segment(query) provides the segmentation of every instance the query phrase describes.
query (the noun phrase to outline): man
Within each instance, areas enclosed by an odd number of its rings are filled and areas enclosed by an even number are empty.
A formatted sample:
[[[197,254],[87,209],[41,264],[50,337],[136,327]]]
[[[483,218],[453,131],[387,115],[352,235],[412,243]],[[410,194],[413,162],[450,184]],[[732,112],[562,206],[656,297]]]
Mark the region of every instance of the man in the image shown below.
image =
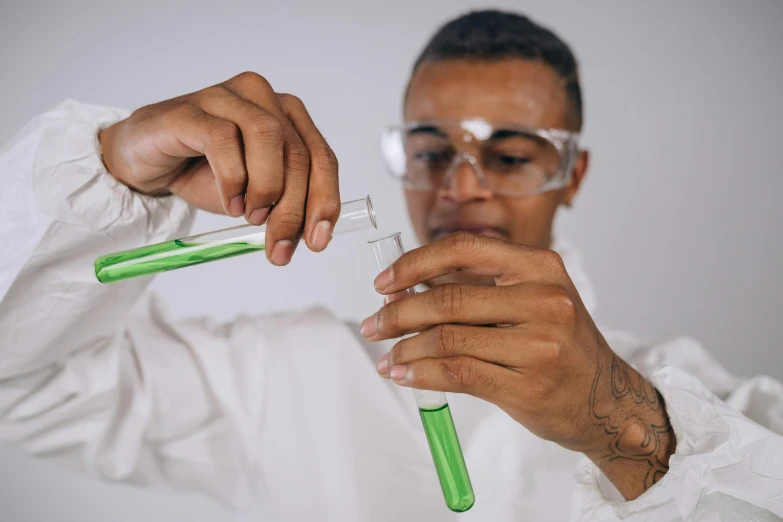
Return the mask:
[[[274,265],[287,265],[301,237],[314,252],[327,247],[339,208],[336,159],[297,97],[276,93],[263,77],[249,72],[201,91],[126,113],[69,102],[32,122],[3,151],[0,166],[7,183],[2,204],[5,246],[0,285],[0,436],[32,453],[101,477],[155,487],[200,490],[266,520],[568,520],[775,520],[783,515],[783,430],[781,385],[766,377],[741,381],[724,372],[695,342],[683,339],[649,347],[620,334],[599,331],[590,315],[591,291],[573,250],[552,242],[552,223],[559,206],[570,206],[588,169],[588,153],[577,148],[583,108],[576,64],[570,49],[553,34],[518,15],[489,11],[468,14],[447,24],[434,36],[417,61],[404,98],[404,123],[384,133],[384,153],[391,171],[403,181],[409,213],[423,247],[407,254],[375,279],[376,290],[387,296],[423,283],[431,288],[415,296],[389,302],[360,325],[365,342],[323,310],[271,317],[243,317],[220,324],[205,318],[171,322],[151,296],[142,298],[148,279],[103,286],[94,281],[90,264],[99,254],[187,235],[195,207],[267,224],[267,256]],[[458,516],[446,510],[418,418],[410,400],[409,387],[452,392],[453,411],[478,501],[470,511]]]

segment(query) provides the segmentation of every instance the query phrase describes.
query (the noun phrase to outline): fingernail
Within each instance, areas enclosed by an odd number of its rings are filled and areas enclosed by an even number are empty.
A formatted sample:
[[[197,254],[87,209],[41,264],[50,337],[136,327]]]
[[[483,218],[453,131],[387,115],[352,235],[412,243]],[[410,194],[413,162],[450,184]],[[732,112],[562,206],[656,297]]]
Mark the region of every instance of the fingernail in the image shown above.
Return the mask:
[[[257,209],[252,212],[248,218],[248,222],[254,225],[260,225],[264,223],[269,215],[270,210],[269,206],[265,208]]]
[[[377,313],[369,317],[364,320],[361,325],[361,332],[362,336],[368,339],[374,336],[377,332]]]
[[[311,241],[312,245],[315,249],[320,251],[326,248],[331,238],[332,225],[328,220],[319,221],[314,228]]]
[[[233,217],[238,217],[244,215],[244,195],[239,195],[241,196],[236,196],[230,199],[228,209],[229,215]]]
[[[275,245],[271,257],[272,263],[278,266],[282,266],[289,263],[293,254],[294,248],[294,243],[289,240],[280,240]]]
[[[384,354],[377,360],[376,367],[377,371],[380,375],[385,376],[388,370],[388,366],[389,360],[388,354]]]
[[[393,270],[391,266],[377,275],[374,281],[374,285],[376,290],[380,292],[384,291],[392,284],[393,280]]]
[[[397,382],[401,382],[406,380],[407,372],[407,365],[395,365],[391,370],[390,375],[391,379]]]

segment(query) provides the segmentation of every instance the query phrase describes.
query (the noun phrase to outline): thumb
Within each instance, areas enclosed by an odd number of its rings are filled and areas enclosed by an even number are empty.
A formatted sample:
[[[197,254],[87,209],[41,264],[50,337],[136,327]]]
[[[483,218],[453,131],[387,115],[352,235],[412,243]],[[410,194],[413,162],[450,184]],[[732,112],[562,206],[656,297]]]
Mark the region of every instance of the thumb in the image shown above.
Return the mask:
[[[190,204],[202,210],[213,213],[225,215],[218,186],[211,168],[205,157],[201,157],[194,160],[169,186],[170,191]]]

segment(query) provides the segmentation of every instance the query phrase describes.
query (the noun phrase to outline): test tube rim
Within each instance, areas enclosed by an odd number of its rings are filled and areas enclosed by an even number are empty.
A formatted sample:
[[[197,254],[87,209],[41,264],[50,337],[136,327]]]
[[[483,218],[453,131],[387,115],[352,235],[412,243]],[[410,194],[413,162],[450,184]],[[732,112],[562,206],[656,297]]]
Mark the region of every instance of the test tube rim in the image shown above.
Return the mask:
[[[368,244],[372,244],[391,239],[401,236],[401,232],[396,232],[386,236],[372,240],[368,241]]]
[[[377,230],[376,218],[373,205],[369,194],[367,194],[365,198],[368,209],[368,216],[372,224],[373,228]]]
[[[368,193],[365,197],[349,201],[342,203],[343,207],[344,206],[360,202],[364,202],[366,206],[368,217],[370,221],[373,228],[377,230],[377,226],[376,217],[372,203],[371,198]]]

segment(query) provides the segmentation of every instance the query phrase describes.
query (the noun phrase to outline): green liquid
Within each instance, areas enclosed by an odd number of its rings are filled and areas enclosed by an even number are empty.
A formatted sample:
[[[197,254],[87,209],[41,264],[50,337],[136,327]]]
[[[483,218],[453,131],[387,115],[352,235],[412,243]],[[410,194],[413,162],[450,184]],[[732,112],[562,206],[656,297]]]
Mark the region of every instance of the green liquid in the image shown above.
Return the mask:
[[[419,409],[420,414],[446,503],[450,510],[457,512],[464,512],[471,508],[476,501],[448,404],[434,409]]]
[[[179,240],[174,240],[106,255],[95,260],[94,265],[96,277],[102,283],[111,283],[136,277],[149,275],[211,261],[264,250],[264,245],[243,242],[225,243],[213,245],[193,243],[186,243]]]

